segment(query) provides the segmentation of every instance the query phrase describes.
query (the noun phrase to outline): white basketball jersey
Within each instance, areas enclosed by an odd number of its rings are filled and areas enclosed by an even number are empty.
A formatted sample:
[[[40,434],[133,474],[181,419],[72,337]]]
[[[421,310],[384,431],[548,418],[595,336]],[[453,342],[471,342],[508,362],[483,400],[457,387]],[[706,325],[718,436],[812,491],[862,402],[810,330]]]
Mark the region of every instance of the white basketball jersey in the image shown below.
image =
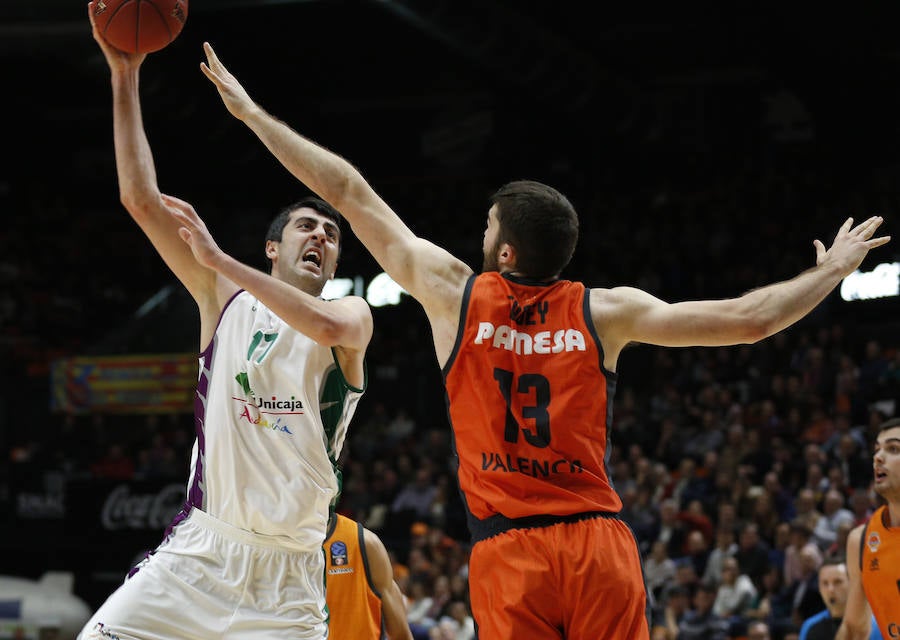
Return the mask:
[[[330,507],[340,488],[335,463],[341,451],[349,422],[364,390],[349,386],[331,350],[290,327],[247,291],[239,291],[226,305],[211,343],[200,356],[200,368],[195,408],[197,436],[193,450],[187,500],[189,507],[195,507],[228,524],[277,539],[290,548],[315,549],[323,543]]]

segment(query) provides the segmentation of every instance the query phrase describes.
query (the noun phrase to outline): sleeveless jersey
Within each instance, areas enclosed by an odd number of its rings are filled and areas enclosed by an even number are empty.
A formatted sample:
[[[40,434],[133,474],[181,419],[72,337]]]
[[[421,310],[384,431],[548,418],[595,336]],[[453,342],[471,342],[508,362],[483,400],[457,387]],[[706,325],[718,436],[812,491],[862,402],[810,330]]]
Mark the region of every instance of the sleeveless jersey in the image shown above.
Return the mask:
[[[339,477],[336,466],[350,420],[363,390],[348,385],[331,350],[292,328],[247,291],[240,291],[226,304],[211,342],[200,356],[199,380],[195,401],[196,440],[193,449],[186,507],[173,523],[173,527],[193,506],[233,526],[271,537],[274,541],[299,550],[319,549],[327,529],[330,508],[339,493]]]
[[[868,602],[884,638],[900,638],[900,528],[886,526],[885,519],[889,517],[887,506],[882,506],[872,514],[861,537],[860,564],[862,585]]]
[[[487,518],[514,519],[547,516],[568,516],[588,512],[618,513],[622,506],[607,473],[608,438],[616,374],[604,369],[602,348],[589,315],[589,290],[581,283],[560,280],[548,283],[532,282],[494,272],[473,276],[466,285],[456,343],[443,371],[446,395],[459,463],[458,476],[475,541],[483,536],[476,531]],[[527,524],[506,522],[501,528]]]
[[[371,583],[368,561],[365,548],[363,528],[361,524],[338,514],[332,531],[323,545],[326,562],[326,599],[329,611],[329,639],[334,640],[377,640],[384,637],[383,628],[381,595]]]

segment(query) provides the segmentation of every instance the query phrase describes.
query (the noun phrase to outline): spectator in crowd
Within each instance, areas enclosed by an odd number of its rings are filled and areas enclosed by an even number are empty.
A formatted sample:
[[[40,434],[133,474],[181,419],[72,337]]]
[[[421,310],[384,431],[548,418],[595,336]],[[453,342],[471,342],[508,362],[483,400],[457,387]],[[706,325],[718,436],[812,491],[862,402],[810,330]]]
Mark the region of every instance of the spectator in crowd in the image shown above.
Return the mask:
[[[430,521],[432,503],[437,494],[437,488],[432,481],[430,468],[420,468],[415,471],[414,480],[406,484],[396,496],[391,506],[391,511],[395,513],[405,511],[411,511],[418,520]]]
[[[821,565],[823,556],[822,552],[812,537],[812,531],[806,519],[795,518],[790,524],[790,542],[785,551],[784,570],[784,578],[787,584],[791,585],[801,580],[804,574],[803,564],[801,560],[804,551],[811,557],[816,568]]]
[[[868,488],[856,488],[849,498],[850,508],[854,515],[854,526],[857,526],[868,521],[874,510],[873,501]]]
[[[744,523],[739,533],[738,544],[738,549],[735,554],[741,572],[749,576],[755,585],[759,585],[762,577],[768,568],[769,562],[769,546],[760,536],[759,527],[753,520]]]
[[[668,590],[659,600],[661,604],[654,607],[652,614],[651,636],[652,640],[677,640],[679,632],[679,626],[685,615],[690,608],[691,600],[691,591],[688,587],[679,585]]]
[[[674,558],[680,557],[684,554],[686,537],[688,532],[685,523],[678,517],[679,511],[677,500],[670,498],[665,498],[660,505],[659,524],[654,539],[666,545],[668,555]]]
[[[795,514],[795,509],[791,492],[782,482],[777,472],[773,470],[766,473],[764,477],[764,489],[766,494],[770,496],[771,503],[777,516],[777,521],[783,522],[791,520]]]
[[[867,485],[871,475],[871,463],[866,444],[860,444],[856,438],[850,433],[844,433],[840,437],[836,446],[829,458],[831,465],[839,468],[846,483],[850,487],[855,489]]]
[[[804,522],[811,532],[815,530],[819,522],[823,515],[817,508],[817,495],[812,488],[803,486],[797,493],[795,501],[795,513],[794,520],[798,522]],[[820,494],[824,497],[827,488]]]
[[[768,624],[764,621],[752,621],[748,624],[746,636],[747,640],[772,640],[772,638]]]
[[[818,568],[821,561],[821,555],[812,554],[809,549],[800,551],[801,577],[787,586],[791,589],[792,612],[792,619],[795,625],[800,625],[803,621],[823,608],[824,604],[818,586]]]
[[[823,503],[823,516],[818,521],[813,531],[813,537],[821,550],[825,551],[836,542],[839,527],[842,522],[851,524],[856,520],[853,512],[846,508],[844,494],[834,488],[830,488],[825,495]]]
[[[694,571],[697,576],[702,576],[705,571],[709,555],[709,545],[703,533],[696,529],[689,532],[686,541],[684,555],[679,558],[679,561],[690,563],[693,567]]]
[[[780,522],[775,529],[774,539],[770,547],[769,554],[770,563],[780,567],[784,567],[786,555],[786,551],[790,543],[791,527],[790,522]]]
[[[656,597],[660,596],[664,587],[674,578],[676,571],[676,564],[674,560],[668,556],[666,544],[659,540],[653,542],[649,556],[644,560],[644,572],[648,590]]]
[[[841,558],[846,555],[846,546],[849,535],[855,525],[851,522],[843,521],[838,526],[836,541],[829,547],[823,555],[824,560],[832,560]]]
[[[429,636],[432,640],[472,640],[476,637],[474,622],[465,603],[458,600],[453,600],[447,606],[446,613],[442,615],[435,626],[430,629]]]
[[[767,622],[773,632],[777,631],[778,638],[788,630],[795,629],[791,616],[792,608],[791,594],[784,583],[780,566],[771,566],[763,576],[762,583],[754,603],[744,614],[747,619]]]
[[[722,618],[728,620],[734,624],[740,624],[743,620],[745,613],[750,609],[757,597],[758,592],[751,579],[746,574],[741,574],[736,560],[732,557],[728,557],[723,561],[722,572],[722,581],[718,588],[713,607],[713,613]]]
[[[708,558],[704,572],[701,578],[704,582],[711,584],[719,585],[722,580],[722,567],[725,559],[734,557],[738,548],[735,538],[734,530],[730,527],[726,526],[719,526],[716,531],[715,540],[715,546],[711,551]]]
[[[118,442],[114,442],[109,444],[103,456],[90,466],[91,472],[95,478],[102,478],[114,480],[129,480],[134,478],[135,474],[135,462],[127,452],[125,445]]]
[[[717,589],[711,585],[700,583],[693,596],[692,606],[683,616],[678,627],[677,640],[726,640],[728,636],[729,623],[713,612],[713,605],[715,600]]]

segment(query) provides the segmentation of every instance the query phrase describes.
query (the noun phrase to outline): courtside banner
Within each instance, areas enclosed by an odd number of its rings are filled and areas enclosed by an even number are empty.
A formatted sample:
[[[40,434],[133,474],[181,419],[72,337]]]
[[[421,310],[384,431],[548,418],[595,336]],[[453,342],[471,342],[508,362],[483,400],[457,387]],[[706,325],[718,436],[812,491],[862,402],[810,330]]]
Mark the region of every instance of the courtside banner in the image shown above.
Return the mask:
[[[192,412],[198,372],[198,359],[195,353],[161,354],[64,358],[53,362],[51,370],[51,410],[70,413],[155,413]]]

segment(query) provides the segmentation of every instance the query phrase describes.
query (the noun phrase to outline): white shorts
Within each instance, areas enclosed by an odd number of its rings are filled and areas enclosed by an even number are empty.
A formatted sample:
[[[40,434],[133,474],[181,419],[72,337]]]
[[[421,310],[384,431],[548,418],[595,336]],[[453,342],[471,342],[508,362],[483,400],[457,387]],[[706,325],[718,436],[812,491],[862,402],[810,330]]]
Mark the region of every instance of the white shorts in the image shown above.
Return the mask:
[[[174,638],[205,640],[212,638],[239,640],[268,638],[323,639],[328,635],[324,586],[324,559],[322,551],[296,551],[274,543],[266,537],[228,525],[195,508],[188,517],[174,528],[171,534],[104,603],[82,630],[78,640],[170,640]]]

